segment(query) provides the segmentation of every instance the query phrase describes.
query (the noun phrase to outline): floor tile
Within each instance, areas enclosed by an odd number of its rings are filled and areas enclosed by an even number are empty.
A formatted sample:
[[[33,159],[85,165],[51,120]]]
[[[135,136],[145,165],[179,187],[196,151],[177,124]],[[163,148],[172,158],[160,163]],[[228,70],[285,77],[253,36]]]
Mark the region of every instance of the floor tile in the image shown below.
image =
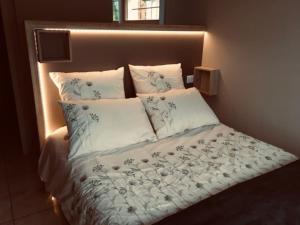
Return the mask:
[[[0,224],[6,222],[10,221],[12,220],[11,209],[11,205],[9,195],[5,194],[7,195],[0,195]]]
[[[68,225],[68,224],[64,217],[60,214],[55,214],[52,210],[48,210],[40,213],[30,215],[26,217],[15,220],[15,225]]]
[[[0,225],[14,225],[13,221],[8,221],[10,222],[0,223]]]
[[[5,171],[4,162],[3,164],[0,160],[0,195],[4,195],[8,194],[8,188],[7,181],[5,173]]]
[[[6,168],[6,174],[8,178],[21,175],[30,173],[37,172],[38,158],[34,155],[21,155],[17,154],[17,155],[11,158],[5,160]]]
[[[8,183],[11,195],[12,203],[12,207],[15,219],[17,218],[41,211],[42,210],[48,209],[52,207],[51,201],[48,199],[49,195],[45,191],[44,186],[39,177],[36,171],[32,173],[18,175],[8,178]]]
[[[8,187],[7,182],[5,176],[2,176],[0,173],[0,195],[3,195],[8,194]]]
[[[24,155],[12,148],[12,151],[8,152],[0,161],[0,225],[46,225],[66,225],[68,224],[58,207],[54,208],[52,202],[49,197],[49,194],[44,190],[44,185],[41,181],[37,171],[38,158],[35,154],[28,155]]]
[[[12,195],[16,194],[20,194],[29,192],[34,191],[40,191],[44,189],[44,185],[36,171],[32,173],[30,173],[21,175],[17,175],[13,177],[8,178],[7,180],[10,192]]]
[[[41,189],[37,190],[28,190],[30,191],[16,193],[12,195],[12,205],[13,213],[15,218],[20,218],[20,217],[29,215],[33,213],[39,212],[43,210],[50,209],[52,206],[51,202],[49,198],[49,194],[48,194],[43,190],[45,189]]]
[[[8,160],[12,160],[14,157],[23,155],[22,150],[21,144],[17,141],[13,140],[9,141],[12,137],[7,137],[8,140],[6,144],[5,149],[6,149],[3,155],[3,159]]]

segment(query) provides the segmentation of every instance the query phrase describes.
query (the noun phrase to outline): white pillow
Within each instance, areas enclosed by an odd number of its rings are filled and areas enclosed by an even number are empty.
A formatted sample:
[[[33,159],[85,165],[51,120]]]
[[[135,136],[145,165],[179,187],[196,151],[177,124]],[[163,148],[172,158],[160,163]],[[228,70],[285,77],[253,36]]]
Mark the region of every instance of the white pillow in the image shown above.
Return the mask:
[[[142,100],[153,126],[158,138],[161,139],[189,129],[193,129],[207,125],[218,124],[219,120],[207,104],[199,92],[196,88],[189,88],[191,89],[172,90],[168,92],[164,93],[148,94],[137,94]]]
[[[124,77],[124,67],[118,68],[120,69],[100,72],[99,71],[89,72],[74,72],[70,73],[56,72],[49,72],[50,76],[53,81],[58,88],[62,100],[66,101],[71,100],[89,100],[104,99],[125,98],[124,85],[123,79]]]
[[[149,66],[137,66],[129,65],[129,67],[134,84],[137,93],[152,93],[165,92],[172,89],[185,89],[183,81],[182,74],[181,64],[169,64],[171,65]]]
[[[80,156],[80,155],[97,151],[106,152],[118,148],[124,147],[129,145],[147,141],[156,141],[157,139],[155,134],[152,128],[140,98],[134,98],[132,99],[108,99],[89,101],[60,102],[63,109],[68,129],[70,140],[70,149],[69,158]]]

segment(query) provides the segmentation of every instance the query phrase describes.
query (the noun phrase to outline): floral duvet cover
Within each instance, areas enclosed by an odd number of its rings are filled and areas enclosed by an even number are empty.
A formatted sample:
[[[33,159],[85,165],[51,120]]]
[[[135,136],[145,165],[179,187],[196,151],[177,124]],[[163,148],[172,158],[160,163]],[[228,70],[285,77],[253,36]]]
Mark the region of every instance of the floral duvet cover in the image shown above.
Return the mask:
[[[257,140],[242,133],[236,131],[224,125],[219,125],[200,132],[190,132],[184,135],[162,140],[156,143],[146,145],[106,156],[95,154],[80,159],[76,159],[71,162],[71,169],[67,181],[69,188],[61,202],[64,213],[71,224],[88,225],[130,225],[153,224],[158,221],[236,184],[268,172],[297,160],[297,157],[278,148]]]

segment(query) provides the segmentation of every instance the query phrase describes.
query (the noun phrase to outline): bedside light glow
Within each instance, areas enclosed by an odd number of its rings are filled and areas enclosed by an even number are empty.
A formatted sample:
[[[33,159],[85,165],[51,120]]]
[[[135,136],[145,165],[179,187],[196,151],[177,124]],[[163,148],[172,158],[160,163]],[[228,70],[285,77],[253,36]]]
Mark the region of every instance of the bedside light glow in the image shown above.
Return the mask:
[[[44,68],[42,63],[38,62],[37,61],[37,66],[38,70],[39,78],[40,91],[42,104],[42,110],[44,121],[44,128],[45,140],[53,131],[51,128],[51,124],[50,124],[48,119],[49,117],[49,111],[47,102],[48,96],[47,86],[45,80],[45,74]]]
[[[79,29],[73,28],[69,29],[57,28],[47,28],[44,30],[55,31],[70,31],[71,33],[78,34],[105,34],[132,35],[201,35],[205,33],[204,31],[179,31],[165,30],[167,31],[161,30],[118,30],[98,29]]]

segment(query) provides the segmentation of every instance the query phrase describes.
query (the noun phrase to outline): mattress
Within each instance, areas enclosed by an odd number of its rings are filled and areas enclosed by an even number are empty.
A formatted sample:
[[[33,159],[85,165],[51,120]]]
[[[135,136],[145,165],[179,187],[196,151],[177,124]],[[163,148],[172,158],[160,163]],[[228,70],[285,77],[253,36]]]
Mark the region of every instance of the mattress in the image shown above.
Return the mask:
[[[71,160],[67,160],[68,148],[67,131],[65,127],[58,130],[50,136],[40,158],[39,167],[41,178],[45,182],[47,190],[59,200],[66,217],[71,224],[124,225],[153,224],[163,219],[222,191],[232,186],[276,169],[297,160],[297,157],[278,148],[255,139],[221,124],[217,126],[211,126],[190,131],[183,134],[164,139],[154,143],[144,143],[122,149],[118,149],[109,154],[94,153]]]

